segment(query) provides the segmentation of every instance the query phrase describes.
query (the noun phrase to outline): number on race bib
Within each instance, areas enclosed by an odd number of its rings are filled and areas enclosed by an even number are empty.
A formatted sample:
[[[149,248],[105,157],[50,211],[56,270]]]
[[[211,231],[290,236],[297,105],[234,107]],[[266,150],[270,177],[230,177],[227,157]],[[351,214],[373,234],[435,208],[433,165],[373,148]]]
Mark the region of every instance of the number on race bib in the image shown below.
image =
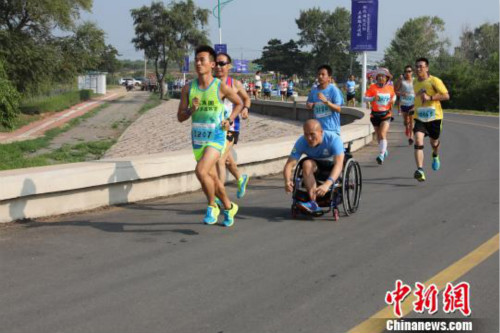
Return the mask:
[[[422,107],[417,109],[417,113],[418,119],[424,122],[428,122],[436,119],[436,112],[435,108],[429,107]]]

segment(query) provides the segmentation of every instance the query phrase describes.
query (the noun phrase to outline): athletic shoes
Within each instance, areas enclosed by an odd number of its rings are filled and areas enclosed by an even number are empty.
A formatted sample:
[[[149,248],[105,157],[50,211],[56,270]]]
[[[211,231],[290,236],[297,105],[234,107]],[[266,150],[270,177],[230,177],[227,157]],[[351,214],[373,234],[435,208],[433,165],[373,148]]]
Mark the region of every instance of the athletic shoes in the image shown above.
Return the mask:
[[[216,196],[215,201],[216,205],[220,208],[219,209],[223,207],[223,204],[221,200],[217,197]]]
[[[231,227],[234,223],[234,216],[235,216],[237,212],[239,207],[238,206],[236,203],[232,202],[231,204],[231,208],[228,210],[224,210],[223,212],[224,218],[223,225],[226,227]]]
[[[205,216],[203,220],[203,223],[208,225],[212,225],[216,223],[217,223],[218,217],[220,213],[220,211],[219,207],[215,206],[216,207],[212,206],[209,205]]]
[[[320,207],[318,206],[316,202],[311,200],[312,201],[304,202],[298,202],[297,204],[299,207],[300,208],[311,214],[317,214],[322,213],[322,211]]]
[[[414,174],[414,177],[417,181],[422,182],[426,180],[425,174],[423,170],[423,169],[420,168],[416,170]]]
[[[385,154],[381,154],[377,156],[376,160],[379,165],[382,165],[384,161],[384,159],[386,155]]]
[[[384,158],[387,158],[389,154],[388,150],[386,150],[384,154]]]
[[[440,160],[439,155],[437,156],[433,156],[432,164],[432,168],[434,171],[438,171],[440,168]]]
[[[249,180],[249,176],[245,174],[243,174],[238,180],[238,185],[237,198],[243,198],[246,192],[246,188]]]

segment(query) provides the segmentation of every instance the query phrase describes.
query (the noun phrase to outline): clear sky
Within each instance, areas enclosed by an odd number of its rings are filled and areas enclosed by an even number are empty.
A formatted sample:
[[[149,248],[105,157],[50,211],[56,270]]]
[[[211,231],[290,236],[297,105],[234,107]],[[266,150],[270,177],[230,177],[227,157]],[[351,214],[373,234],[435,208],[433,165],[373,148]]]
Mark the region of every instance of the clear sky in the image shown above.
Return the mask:
[[[291,39],[298,40],[298,30],[295,20],[300,16],[300,11],[315,7],[332,11],[339,6],[351,10],[351,0],[232,0],[222,11],[222,42],[228,44],[228,53],[236,58],[253,59],[260,57],[262,49],[270,39],[276,38],[286,42]],[[385,50],[389,45],[396,32],[408,19],[423,16],[438,16],[445,21],[445,37],[449,38],[453,46],[457,46],[464,27],[475,28],[484,23],[495,23],[499,21],[499,0],[420,0],[416,1],[402,0],[379,0],[378,47],[377,52],[368,52],[368,60],[375,61],[382,59]],[[94,0],[92,13],[84,13],[82,19],[95,22],[107,33],[107,43],[118,49],[122,59],[142,59],[142,53],[135,50],[131,40],[135,35],[130,10],[151,4],[152,0]],[[209,37],[213,44],[219,42],[218,24],[217,19],[211,15],[207,29]],[[194,0],[198,6],[212,10],[217,4],[217,0]],[[163,0],[166,4],[171,1]]]

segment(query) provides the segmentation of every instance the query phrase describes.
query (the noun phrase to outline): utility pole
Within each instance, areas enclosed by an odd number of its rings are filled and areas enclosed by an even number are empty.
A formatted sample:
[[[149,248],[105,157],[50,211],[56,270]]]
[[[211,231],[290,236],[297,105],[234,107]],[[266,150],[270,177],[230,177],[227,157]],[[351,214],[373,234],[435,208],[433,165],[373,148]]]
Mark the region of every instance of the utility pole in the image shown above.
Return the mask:
[[[219,35],[219,44],[222,44],[222,38],[221,21],[221,9],[220,0],[218,0],[218,19]]]

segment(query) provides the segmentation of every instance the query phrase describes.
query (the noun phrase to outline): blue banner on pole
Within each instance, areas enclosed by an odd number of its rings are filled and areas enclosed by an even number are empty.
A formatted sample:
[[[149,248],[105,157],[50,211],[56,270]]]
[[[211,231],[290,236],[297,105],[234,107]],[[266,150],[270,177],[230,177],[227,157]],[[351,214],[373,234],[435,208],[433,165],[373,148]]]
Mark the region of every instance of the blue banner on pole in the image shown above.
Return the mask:
[[[233,66],[232,71],[238,73],[248,73],[249,69],[249,60],[245,60],[235,59],[233,61]]]
[[[377,51],[377,35],[378,13],[378,0],[352,0],[351,23],[351,51]]]
[[[189,71],[189,56],[185,56],[184,59],[184,63],[182,68],[182,72],[184,73],[188,73]]]
[[[214,47],[216,54],[222,53],[226,53],[227,55],[227,44],[215,44]]]

